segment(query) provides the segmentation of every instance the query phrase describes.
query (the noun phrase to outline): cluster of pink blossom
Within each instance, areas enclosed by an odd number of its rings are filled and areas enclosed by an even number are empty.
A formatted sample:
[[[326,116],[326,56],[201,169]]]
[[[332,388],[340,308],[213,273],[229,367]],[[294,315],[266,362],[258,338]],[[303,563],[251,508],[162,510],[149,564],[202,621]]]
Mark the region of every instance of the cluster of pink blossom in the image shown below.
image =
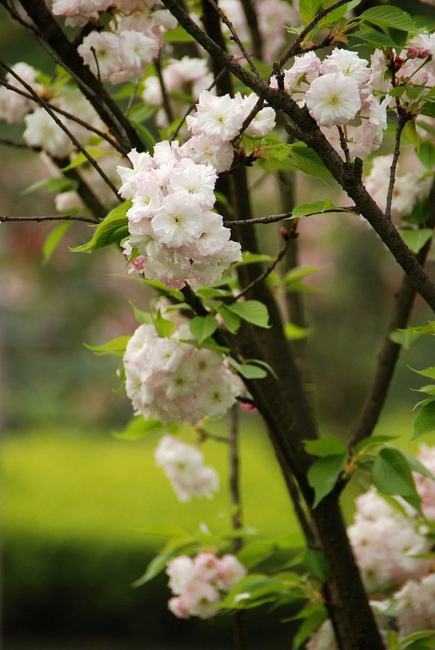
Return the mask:
[[[130,80],[139,78],[147,64],[156,59],[163,44],[163,33],[166,26],[174,27],[171,14],[163,10],[153,11],[145,7],[139,12],[127,15],[117,14],[104,31],[93,31],[84,38],[78,49],[80,55],[96,76],[112,84],[116,84]]]
[[[354,524],[348,528],[348,532],[359,567],[367,590],[372,594],[402,584],[406,580],[424,575],[430,569],[431,561],[417,555],[430,552],[431,542],[424,534],[424,530],[419,529],[412,514],[404,515],[394,509],[372,489],[357,498],[357,508]]]
[[[227,554],[220,558],[212,552],[202,552],[193,559],[187,556],[180,556],[170,561],[167,567],[167,573],[169,577],[169,587],[176,596],[169,600],[168,607],[178,618],[187,618],[194,616],[204,619],[210,618],[216,614],[223,595],[227,592],[247,574],[245,568],[234,555]]]
[[[283,0],[255,0],[255,10],[257,14],[257,20],[263,47],[263,57],[266,62],[272,63],[283,46],[286,41],[286,26],[295,26],[300,20],[297,11],[292,7],[290,3]],[[250,33],[242,3],[238,0],[220,0],[220,6],[234,26],[241,41],[249,47]]]
[[[221,355],[214,351],[206,349],[198,349],[188,342],[193,340],[188,325],[180,325],[171,337],[160,337],[153,325],[140,325],[128,343],[124,358],[124,364],[126,376],[126,391],[132,402],[135,412],[147,418],[153,418],[163,422],[182,422],[195,423],[207,416],[220,418],[235,402],[236,398],[242,391],[241,381],[224,363]]]
[[[430,191],[433,180],[432,174],[424,167],[412,149],[408,147],[402,149],[397,168],[393,192],[391,213],[393,217],[399,218],[408,216],[417,202],[427,197]],[[374,157],[371,170],[365,181],[366,188],[378,205],[384,210],[386,204],[393,154]]]
[[[213,74],[208,70],[207,61],[200,58],[184,56],[179,60],[173,59],[169,61],[162,71],[162,76],[164,87],[168,93],[172,93],[182,90],[187,90],[192,96],[196,100],[201,92],[211,86],[213,79]],[[151,75],[144,80],[142,97],[145,103],[151,106],[160,107],[156,117],[158,125],[167,125],[167,116],[162,108],[163,99],[160,80],[157,76]],[[171,103],[176,109],[179,108],[180,102],[171,98]]]
[[[381,145],[384,131],[387,125],[386,111],[390,98],[386,97],[381,101],[373,92],[372,77],[378,73],[372,57],[372,68],[366,59],[360,58],[357,53],[346,49],[335,48],[323,61],[313,52],[309,52],[295,58],[293,66],[285,71],[284,86],[300,106],[306,106],[312,116],[322,128],[325,135],[337,151],[344,157],[337,126],[346,127],[344,132],[350,156],[364,158]],[[273,78],[272,85],[277,87],[277,81]]]
[[[179,500],[184,503],[193,497],[200,498],[211,498],[219,487],[219,478],[217,473],[213,468],[204,466],[203,454],[198,448],[184,443],[172,436],[166,435],[161,440],[155,452],[155,457],[157,465],[163,468]]]

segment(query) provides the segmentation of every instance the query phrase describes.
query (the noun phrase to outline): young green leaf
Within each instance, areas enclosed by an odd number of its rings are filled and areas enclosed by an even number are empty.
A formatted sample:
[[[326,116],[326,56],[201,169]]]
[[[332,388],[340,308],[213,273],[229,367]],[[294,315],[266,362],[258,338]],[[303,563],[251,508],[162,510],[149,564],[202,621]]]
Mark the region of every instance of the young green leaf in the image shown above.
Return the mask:
[[[403,454],[396,448],[386,447],[379,452],[372,470],[372,477],[375,487],[382,493],[392,496],[400,496],[418,510],[421,510],[421,505],[420,498],[417,492],[409,463]]]
[[[92,351],[98,356],[109,355],[120,356],[122,357],[124,355],[127,344],[130,338],[129,336],[121,336],[113,339],[103,344],[99,345],[84,344],[86,348]]]
[[[360,16],[360,20],[366,21],[383,28],[392,28],[408,32],[417,32],[418,30],[414,21],[408,13],[394,6],[387,5],[383,5],[367,9]]]
[[[290,322],[286,322],[284,326],[284,331],[285,335],[288,340],[301,340],[307,337],[311,329],[302,327]]]
[[[141,416],[136,416],[130,421],[124,429],[112,433],[112,436],[118,439],[129,441],[135,441],[141,439],[149,434],[149,433],[158,431],[163,428],[162,423],[157,420],[151,419],[145,419]]]
[[[400,228],[399,231],[401,236],[405,243],[414,253],[418,253],[429,240],[430,240],[433,235],[432,229],[425,228],[415,229],[404,228]]]
[[[292,219],[298,219],[309,215],[321,213],[326,210],[333,210],[334,206],[332,202],[328,199],[324,200],[320,200],[308,203],[304,203],[297,206],[292,210]]]
[[[318,458],[311,466],[307,475],[309,483],[315,492],[315,499],[312,507],[316,508],[323,498],[332,491],[340,475],[344,468],[347,458],[347,452],[331,455]]]
[[[144,574],[131,585],[134,587],[139,587],[145,584],[151,580],[164,570],[171,559],[175,556],[194,551],[197,546],[197,543],[192,541],[183,541],[173,545],[163,551],[152,559],[148,565]]]
[[[323,457],[337,455],[347,453],[347,447],[343,440],[332,436],[325,436],[318,439],[305,441],[305,448],[308,453],[315,456]]]
[[[212,315],[208,315],[204,317],[198,316],[189,321],[189,328],[191,332],[198,342],[200,344],[213,335],[218,327],[218,323]]]
[[[218,308],[218,312],[222,318],[224,322],[225,327],[233,334],[237,332],[241,325],[241,318],[228,309],[226,306],[222,305]]]
[[[242,319],[259,327],[265,328],[269,328],[269,315],[266,306],[261,302],[254,300],[247,300],[247,301],[238,303],[236,302],[226,306],[227,309],[238,316]]]
[[[118,243],[128,235],[128,223],[126,214],[131,205],[131,201],[126,201],[112,209],[103,220],[95,229],[91,240],[84,244],[71,248],[72,252],[90,253],[98,249],[109,245],[113,243]]]
[[[156,330],[159,336],[163,338],[168,338],[173,334],[175,330],[175,326],[174,322],[170,320],[163,317],[159,310],[156,314],[152,314],[153,323]]]
[[[263,368],[253,363],[241,363],[237,362],[234,358],[228,356],[228,361],[238,372],[241,376],[247,379],[262,379],[268,375],[267,371]]]
[[[411,440],[414,440],[425,434],[435,432],[435,400],[431,400],[423,406],[419,413],[414,422],[414,434]]]
[[[42,250],[43,252],[43,259],[44,263],[48,262],[57,247],[70,228],[73,223],[67,221],[59,224],[52,229],[46,238],[44,242]]]

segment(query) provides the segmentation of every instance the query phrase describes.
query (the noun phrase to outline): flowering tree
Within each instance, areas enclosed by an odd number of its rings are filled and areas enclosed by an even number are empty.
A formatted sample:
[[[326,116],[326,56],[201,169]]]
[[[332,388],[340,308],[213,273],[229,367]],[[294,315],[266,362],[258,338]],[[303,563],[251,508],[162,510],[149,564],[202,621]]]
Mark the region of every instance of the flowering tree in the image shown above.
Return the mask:
[[[391,438],[372,435],[381,413],[402,345],[435,333],[434,322],[406,328],[416,293],[435,311],[435,285],[425,271],[435,219],[433,207],[435,37],[430,34],[430,21],[385,4],[355,0],[300,0],[298,10],[285,0],[160,0],[1,0],[2,7],[48,50],[57,66],[51,78],[22,62],[11,67],[1,61],[0,116],[8,122],[24,123],[23,142],[8,143],[42,152],[50,177],[46,184],[55,192],[57,215],[0,217],[0,221],[61,221],[50,234],[45,249],[51,252],[74,221],[94,223],[91,240],[73,250],[87,254],[113,244],[126,256],[128,272],[157,293],[147,312],[135,309],[139,325],[135,333],[94,348],[123,356],[121,374],[135,413],[134,435],[160,429],[164,434],[156,451],[156,461],[165,471],[180,501],[212,496],[220,482],[214,469],[205,466],[200,448],[181,442],[179,425],[189,426],[201,443],[213,437],[228,445],[231,471],[232,530],[219,534],[204,530],[169,541],[137,584],[143,584],[166,568],[173,596],[168,606],[177,617],[209,617],[224,612],[234,613],[242,645],[241,610],[269,603],[298,610],[301,626],[293,647],[375,650],[382,648],[431,649],[435,624],[434,521],[435,517],[435,452],[424,446],[418,460],[394,446]],[[303,218],[338,212],[369,223],[403,271],[403,277],[365,404],[349,440],[321,436],[308,393],[302,340],[307,334],[299,282],[309,270],[297,266],[298,223]],[[265,423],[308,547],[301,556],[285,547],[293,563],[274,563],[277,541],[258,543],[242,525],[239,473],[237,408],[259,413]],[[252,167],[281,179],[285,212],[253,218],[249,179]],[[344,198],[339,206],[326,199],[294,206],[291,189],[295,171],[334,182]],[[338,499],[354,473],[363,474],[373,486],[358,498],[355,520],[347,531]],[[435,385],[429,384],[415,421],[415,438],[435,429]],[[263,254],[260,236],[267,224],[279,224],[281,247],[274,257]],[[206,420],[229,414],[229,436],[209,432]],[[418,371],[424,378],[435,379],[433,366]],[[255,568],[267,559],[272,563],[269,574]]]

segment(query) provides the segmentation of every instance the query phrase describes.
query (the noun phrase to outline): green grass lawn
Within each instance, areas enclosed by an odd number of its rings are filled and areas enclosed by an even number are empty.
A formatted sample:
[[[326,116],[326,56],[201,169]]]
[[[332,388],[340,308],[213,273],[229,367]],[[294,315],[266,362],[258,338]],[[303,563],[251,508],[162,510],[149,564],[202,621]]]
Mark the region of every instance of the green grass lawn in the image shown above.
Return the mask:
[[[155,466],[153,455],[158,439],[154,434],[139,442],[126,442],[102,433],[52,430],[5,434],[1,448],[3,495],[4,621],[8,643],[25,636],[40,640],[36,645],[22,646],[33,650],[48,647],[44,638],[60,638],[59,647],[89,650],[95,646],[88,639],[103,639],[95,647],[107,649],[115,647],[118,639],[127,648],[126,639],[146,639],[144,647],[168,650],[230,647],[231,623],[226,616],[205,624],[194,620],[181,621],[170,615],[165,606],[169,595],[166,576],[162,575],[140,589],[132,589],[131,582],[141,575],[156,549],[164,540],[165,531],[182,528],[194,531],[202,522],[212,530],[227,529],[230,518],[226,445],[209,440],[204,446],[206,462],[219,470],[222,488],[214,499],[179,503],[162,471]],[[296,546],[301,539],[275,458],[256,418],[245,416],[242,425],[242,483],[245,525],[256,528],[264,535],[291,534]],[[252,650],[268,647],[287,649],[294,628],[279,624],[284,614],[253,611],[248,616]],[[401,435],[399,445],[414,452],[419,444],[408,442],[412,433],[412,413],[384,417],[377,433]],[[344,509],[350,517],[356,491],[366,486],[357,478],[344,493]],[[434,445],[435,435],[425,440]]]

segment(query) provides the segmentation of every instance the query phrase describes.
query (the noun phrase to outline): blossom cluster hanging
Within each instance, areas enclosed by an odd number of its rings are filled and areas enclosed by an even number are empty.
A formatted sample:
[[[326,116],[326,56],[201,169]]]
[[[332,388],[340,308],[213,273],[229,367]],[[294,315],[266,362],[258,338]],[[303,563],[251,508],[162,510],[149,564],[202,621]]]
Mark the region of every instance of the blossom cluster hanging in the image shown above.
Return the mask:
[[[200,498],[211,498],[219,487],[219,476],[213,468],[205,466],[202,452],[195,446],[184,443],[173,436],[167,435],[161,439],[155,453],[156,464],[163,468],[179,500],[184,503],[193,497]]]
[[[220,558],[216,554],[209,552],[203,552],[192,558],[185,556],[180,556],[170,561],[167,567],[167,573],[169,577],[169,586],[175,595],[168,603],[169,608],[178,618],[187,618],[194,616],[204,619],[210,618],[216,614],[223,595],[227,592],[245,576],[246,572],[245,568],[234,555],[228,554]]]
[[[145,324],[138,327],[128,343],[124,358],[124,365],[126,376],[126,390],[136,413],[163,422],[179,422],[196,423],[205,417],[218,417],[224,415],[235,402],[236,398],[242,391],[241,381],[225,364],[221,355],[212,350],[198,349],[192,345],[192,336],[187,325],[181,325],[170,338],[164,338],[159,336],[154,326]]]

